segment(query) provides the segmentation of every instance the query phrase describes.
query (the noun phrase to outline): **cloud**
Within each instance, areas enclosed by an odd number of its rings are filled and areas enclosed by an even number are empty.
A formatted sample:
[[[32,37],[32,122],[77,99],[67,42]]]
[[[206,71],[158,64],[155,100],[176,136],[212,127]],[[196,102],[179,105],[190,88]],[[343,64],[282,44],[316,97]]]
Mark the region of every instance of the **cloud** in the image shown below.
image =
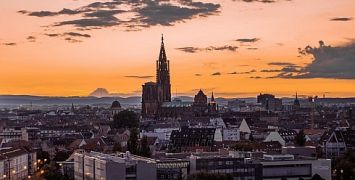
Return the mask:
[[[202,76],[202,74],[195,74],[195,76]]]
[[[49,33],[45,34],[45,35],[49,37],[56,37],[67,36],[78,37],[82,37],[89,38],[92,36],[88,34],[84,34],[73,32],[65,32],[63,33],[51,33],[47,34]]]
[[[294,63],[284,62],[272,62],[268,63],[268,65],[273,66],[295,66],[295,64]]]
[[[248,78],[255,79],[261,79],[263,77],[257,76],[252,76]]]
[[[236,72],[236,71],[228,73],[228,74],[232,75],[243,74],[250,74],[256,72],[256,71],[257,70],[253,69],[249,71],[240,72]]]
[[[330,21],[350,21],[354,19],[351,17],[334,17],[336,18],[331,18]]]
[[[85,18],[73,20],[65,21],[60,22],[55,24],[55,26],[72,25],[76,27],[111,27],[119,24],[119,20],[116,18],[114,17],[110,17],[112,18]]]
[[[49,37],[56,37],[61,36],[61,34],[53,33],[45,33],[47,34],[43,34]]]
[[[241,1],[249,3],[255,2],[264,3],[274,3],[284,1],[292,1],[290,0],[232,0],[235,1]]]
[[[287,73],[297,72],[295,73],[301,72],[301,69],[298,68],[298,66],[286,66],[282,68],[281,71],[282,72],[289,72]]]
[[[30,42],[36,42],[36,37],[34,36],[28,36],[26,39]]]
[[[88,34],[84,34],[73,32],[67,32],[62,34],[64,36],[82,37],[89,38],[92,36]]]
[[[109,18],[111,19],[115,16],[113,15],[119,14],[125,12],[124,10],[98,10],[94,11],[87,13],[84,14],[85,17],[89,17],[104,18]]]
[[[30,16],[41,17],[49,17],[61,15],[73,15],[78,14],[89,11],[89,9],[84,10],[83,7],[80,11],[80,9],[74,10],[64,8],[60,11],[56,12],[50,11],[36,11],[30,12],[32,11],[22,10],[18,11],[18,13],[23,14]]]
[[[223,75],[219,72],[214,72],[216,73],[211,74],[211,76],[218,76]]]
[[[70,43],[79,43],[83,41],[81,40],[75,39],[70,37],[66,37],[68,38],[63,39],[69,42]]]
[[[40,11],[33,11],[33,12],[25,10],[18,11],[18,13],[30,16],[41,17],[41,18],[66,15],[64,20],[59,22],[55,22],[51,27],[65,26],[68,25],[85,30],[89,30],[99,28],[104,28],[116,26],[129,30],[140,30],[147,27],[159,25],[166,26],[172,26],[178,23],[182,23],[195,18],[211,16],[220,13],[220,4],[200,2],[201,1],[183,0],[160,0],[156,1],[146,0],[142,1],[134,0],[110,0],[106,2],[97,1],[74,9],[67,9],[65,8],[59,11],[48,11],[44,10]],[[74,19],[68,19],[69,15],[78,15],[81,17]],[[115,16],[122,13],[126,13],[124,18],[120,19]]]
[[[258,48],[247,48],[247,50],[258,50]]]
[[[211,15],[219,13],[220,4],[198,2],[194,2],[191,0],[179,0],[180,5],[174,5],[170,3],[159,3],[163,1],[146,1],[146,6],[142,7],[137,10],[138,14],[138,18],[136,20],[144,24],[149,26],[160,25],[167,26],[171,26],[178,22],[183,22],[187,20],[191,19],[197,16],[201,17],[205,17]]]
[[[235,51],[239,48],[236,46],[226,45],[224,46],[211,46],[204,49],[204,50],[209,51],[225,51],[223,50],[231,51]]]
[[[73,25],[73,26],[82,28],[89,27],[89,28],[96,27],[110,27],[115,26],[121,24],[121,21],[117,18],[114,16],[117,14],[125,12],[126,11],[120,10],[94,10],[96,11],[87,12],[83,14],[84,18],[73,20],[64,21],[56,23],[55,26]]]
[[[49,37],[57,37],[62,38],[66,41],[70,43],[76,43],[83,42],[81,38],[90,38],[91,36],[90,34],[86,34],[74,32],[66,32],[62,33],[49,33],[43,34]]]
[[[240,39],[236,39],[235,41],[242,43],[254,43],[259,41],[261,39],[257,38],[244,38]]]
[[[281,72],[281,70],[275,69],[264,69],[259,72],[269,73],[280,72]]]
[[[299,49],[300,54],[313,57],[313,61],[304,67],[300,68],[295,67],[293,68],[285,68],[276,76],[271,78],[292,78],[297,79],[320,78],[343,79],[355,79],[355,59],[354,61],[355,53],[355,42],[350,43],[342,46],[336,46],[336,47],[325,45],[324,41],[320,41],[318,47],[314,47],[308,46],[302,49]]]
[[[44,17],[49,16],[53,16],[58,15],[54,12],[48,11],[43,11],[31,12],[24,10],[19,10],[21,11],[17,11],[19,12],[17,13],[26,14],[29,16]]]
[[[193,47],[187,47],[175,48],[178,50],[188,53],[196,53],[202,51],[230,51],[234,52],[239,48],[236,46],[229,45],[225,45],[223,46],[211,46],[203,48]]]
[[[79,33],[75,32],[65,32],[63,33],[49,33],[43,34],[49,37],[64,37],[64,40],[69,42],[72,43],[78,43],[83,41],[81,40],[76,38],[89,38],[92,36],[88,34]]]
[[[175,48],[178,50],[188,53],[195,53],[201,50],[201,49],[194,47],[184,47],[180,48]]]
[[[129,76],[125,76],[123,77],[129,78],[133,78],[142,79],[146,79],[153,78],[153,76],[143,76],[131,75],[127,75]]]
[[[8,46],[13,46],[17,45],[17,43],[13,43],[12,42],[8,43],[3,43],[3,45]]]

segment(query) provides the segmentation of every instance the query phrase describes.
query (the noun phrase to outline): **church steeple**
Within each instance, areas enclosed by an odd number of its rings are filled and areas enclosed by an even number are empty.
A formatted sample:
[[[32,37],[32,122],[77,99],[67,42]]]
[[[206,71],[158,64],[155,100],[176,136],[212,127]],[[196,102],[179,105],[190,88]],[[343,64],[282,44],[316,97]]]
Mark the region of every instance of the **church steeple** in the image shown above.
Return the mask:
[[[215,101],[214,96],[214,94],[212,90],[211,102],[214,102]]]
[[[298,94],[296,91],[296,97],[294,101],[294,109],[296,110],[300,108],[300,103],[298,98]]]

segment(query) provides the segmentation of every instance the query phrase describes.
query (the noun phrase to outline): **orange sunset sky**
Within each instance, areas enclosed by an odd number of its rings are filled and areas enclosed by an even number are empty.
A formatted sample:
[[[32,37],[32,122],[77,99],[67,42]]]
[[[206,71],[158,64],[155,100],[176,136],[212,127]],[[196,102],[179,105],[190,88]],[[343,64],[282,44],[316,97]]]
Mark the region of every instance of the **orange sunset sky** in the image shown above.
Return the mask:
[[[299,94],[333,97],[355,97],[355,19],[355,0],[250,0],[167,0],[161,1],[141,0],[52,0],[48,1],[38,0],[1,0],[0,5],[0,94],[23,94],[53,96],[85,96],[98,87],[102,87],[113,93],[124,95],[140,95],[142,83],[155,80],[155,63],[159,53],[161,34],[164,34],[165,46],[171,69],[171,79],[173,94],[184,95],[194,95],[200,87],[209,94],[213,90],[218,97],[249,97],[261,93],[273,93],[279,96],[293,96],[297,90]]]

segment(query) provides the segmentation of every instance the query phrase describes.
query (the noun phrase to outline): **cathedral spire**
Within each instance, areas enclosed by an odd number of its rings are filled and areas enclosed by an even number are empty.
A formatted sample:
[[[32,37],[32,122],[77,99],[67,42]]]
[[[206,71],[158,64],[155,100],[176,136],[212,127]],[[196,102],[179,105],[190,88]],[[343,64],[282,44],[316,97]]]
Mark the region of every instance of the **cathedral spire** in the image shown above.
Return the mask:
[[[159,61],[166,61],[167,60],[164,44],[164,38],[162,33],[161,41],[161,45],[159,57]]]
[[[162,47],[164,44],[164,40],[163,33],[161,39]]]

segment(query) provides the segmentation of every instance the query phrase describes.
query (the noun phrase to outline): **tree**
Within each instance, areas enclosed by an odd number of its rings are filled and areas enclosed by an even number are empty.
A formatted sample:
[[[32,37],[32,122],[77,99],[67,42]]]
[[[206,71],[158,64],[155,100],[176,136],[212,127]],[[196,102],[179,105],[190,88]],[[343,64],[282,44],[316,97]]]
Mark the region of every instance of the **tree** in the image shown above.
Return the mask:
[[[151,157],[151,154],[148,142],[148,140],[147,136],[144,136],[141,140],[140,152],[139,155],[146,157]]]
[[[312,180],[326,180],[319,175],[319,174],[315,174],[311,179]]]
[[[71,154],[70,152],[62,151],[58,151],[53,159],[53,161],[63,161],[67,160],[70,156]]]
[[[296,135],[295,140],[295,144],[299,146],[304,146],[306,141],[305,135],[303,130],[300,130],[298,134]]]
[[[355,174],[355,151],[353,150],[351,151],[349,151],[341,157],[336,160],[335,163],[334,168],[336,173],[337,179],[351,179],[353,178],[353,174]]]
[[[50,163],[50,156],[48,152],[46,151],[41,150],[37,151],[37,159],[38,163],[37,167],[41,168],[40,169],[46,166]]]
[[[130,129],[130,135],[129,139],[127,143],[127,148],[129,152],[133,154],[137,154],[138,152],[138,132],[137,128],[134,128]]]
[[[118,128],[131,128],[138,127],[139,125],[139,119],[138,115],[134,112],[129,110],[125,110],[120,112],[115,115],[114,114],[113,121],[113,127]]]
[[[122,148],[120,143],[118,142],[119,143],[115,143],[113,147],[113,152],[122,152]]]

